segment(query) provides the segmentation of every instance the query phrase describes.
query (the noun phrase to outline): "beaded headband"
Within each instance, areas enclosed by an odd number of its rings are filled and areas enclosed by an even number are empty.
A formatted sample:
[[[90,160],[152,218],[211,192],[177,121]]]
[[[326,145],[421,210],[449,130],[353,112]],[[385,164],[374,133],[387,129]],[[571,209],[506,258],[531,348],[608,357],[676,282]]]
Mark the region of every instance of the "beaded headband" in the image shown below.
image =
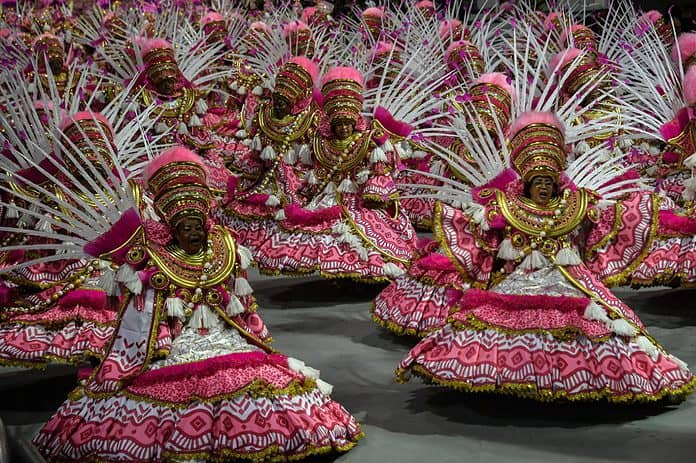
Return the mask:
[[[551,177],[557,183],[560,173],[567,167],[567,159],[565,151],[564,135],[561,129],[551,121],[556,117],[547,113],[528,113],[520,117],[530,121],[522,124],[521,128],[516,129],[517,122],[513,125],[514,133],[509,143],[511,161],[514,167],[526,183],[534,177],[542,175]]]
[[[145,173],[148,187],[153,195],[153,205],[158,214],[168,223],[171,228],[175,228],[183,218],[194,216],[199,217],[205,222],[209,214],[212,201],[212,195],[206,183],[206,169],[199,157],[191,151],[183,147],[174,147],[164,152],[148,166]]]

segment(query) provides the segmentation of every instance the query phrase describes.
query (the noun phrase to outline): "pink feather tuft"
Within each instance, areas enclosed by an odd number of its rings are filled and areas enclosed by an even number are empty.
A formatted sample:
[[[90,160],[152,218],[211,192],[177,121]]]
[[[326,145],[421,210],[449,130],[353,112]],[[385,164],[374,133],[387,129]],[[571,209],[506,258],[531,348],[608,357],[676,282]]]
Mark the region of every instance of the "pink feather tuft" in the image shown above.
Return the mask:
[[[137,228],[141,226],[141,221],[139,216],[135,209],[131,208],[123,214],[119,220],[112,226],[110,230],[85,245],[84,250],[89,256],[98,257],[104,255],[124,246],[129,238],[134,234]]]
[[[309,23],[313,15],[315,15],[319,10],[315,7],[305,7],[303,11],[301,16],[301,20],[306,23]]]
[[[206,169],[199,155],[188,149],[182,146],[175,146],[164,151],[155,159],[148,164],[144,170],[143,175],[144,182],[146,183],[152,175],[165,165],[176,162],[193,162]]]
[[[106,117],[99,113],[94,113],[85,111],[81,111],[69,116],[63,118],[59,126],[60,130],[63,131],[71,125],[79,121],[86,120],[96,120],[106,125],[108,128],[111,134],[113,134],[113,130],[112,126],[110,122]]]
[[[651,23],[655,24],[658,21],[663,18],[663,16],[659,11],[655,10],[650,10],[643,15],[643,19],[644,18],[648,19]]]
[[[216,12],[211,11],[206,14],[201,20],[201,25],[205,25],[212,22],[221,22],[225,20],[224,16]]]
[[[675,46],[672,51],[672,57],[675,62],[679,56],[683,62],[689,59],[692,55],[696,54],[696,32],[690,32],[688,33],[683,33],[679,36],[678,41],[678,46],[679,47]]]
[[[265,23],[261,21],[255,21],[257,22],[252,22],[249,27],[250,29],[254,31],[261,32],[270,33],[271,30],[269,26]]]
[[[518,179],[519,179],[519,175],[511,168],[507,168],[486,184],[472,189],[471,192],[472,199],[478,203],[482,204],[486,204],[495,198],[495,196],[487,196],[484,198],[480,196],[480,192],[485,189],[496,189],[504,191],[509,183]]]
[[[659,213],[659,232],[662,234],[671,235],[675,234],[680,235],[692,235],[696,234],[696,219],[683,215],[679,215],[671,210],[661,210]]]
[[[508,93],[513,97],[514,90],[508,78],[505,74],[496,72],[497,73],[487,73],[482,75],[475,81],[474,85],[479,84],[488,84],[495,85],[504,89]]]
[[[375,109],[374,118],[380,122],[389,132],[402,137],[407,137],[413,131],[413,127],[406,123],[395,119],[388,110],[381,106],[379,106]]]
[[[349,80],[357,82],[362,86],[364,85],[363,78],[362,74],[356,69],[352,67],[344,67],[340,66],[331,68],[322,78],[322,86],[329,82],[336,80]]]
[[[418,266],[427,269],[431,270],[448,271],[454,271],[457,269],[452,262],[447,256],[437,253],[432,253],[418,260]]]
[[[696,106],[696,66],[692,66],[687,72],[684,78],[683,83],[684,98],[685,102],[688,106]]]
[[[513,138],[520,130],[529,125],[534,124],[544,124],[553,126],[557,128],[565,135],[565,127],[555,114],[548,112],[530,111],[522,114],[511,126],[509,132],[509,138]]]
[[[445,20],[440,23],[438,27],[438,33],[441,39],[444,39],[453,32],[453,30],[457,28],[462,26],[461,21],[454,19],[448,19],[450,20]]]
[[[457,52],[461,49],[465,49],[470,46],[471,46],[470,42],[465,40],[458,40],[456,41],[451,43],[446,50],[445,55],[447,57],[454,53],[459,53]]]
[[[311,76],[315,86],[318,80],[319,73],[318,68],[315,62],[308,58],[304,56],[296,56],[287,61],[298,65],[305,69]]]
[[[382,8],[376,7],[370,7],[362,11],[361,16],[364,17],[378,17],[382,18],[384,16],[384,12]]]
[[[295,224],[309,226],[321,224],[327,222],[332,222],[339,219],[341,216],[342,211],[341,206],[335,206],[312,211],[304,209],[298,204],[295,203],[287,205],[284,210],[287,220]]]
[[[164,39],[158,38],[153,39],[147,39],[139,40],[138,46],[140,46],[141,56],[145,56],[146,55],[153,50],[165,48],[172,49],[171,43]]]
[[[576,48],[569,48],[565,50],[558,53],[551,58],[547,72],[551,74],[555,72],[560,73],[566,65],[574,60],[584,52]]]
[[[390,53],[395,49],[394,45],[392,43],[383,41],[379,41],[376,46],[373,56],[377,56]]]
[[[285,38],[296,33],[300,31],[309,31],[310,29],[307,24],[302,21],[297,20],[288,23],[283,26],[282,34]]]
[[[420,9],[424,8],[429,9],[434,9],[434,3],[428,0],[421,0],[415,4],[415,7]]]

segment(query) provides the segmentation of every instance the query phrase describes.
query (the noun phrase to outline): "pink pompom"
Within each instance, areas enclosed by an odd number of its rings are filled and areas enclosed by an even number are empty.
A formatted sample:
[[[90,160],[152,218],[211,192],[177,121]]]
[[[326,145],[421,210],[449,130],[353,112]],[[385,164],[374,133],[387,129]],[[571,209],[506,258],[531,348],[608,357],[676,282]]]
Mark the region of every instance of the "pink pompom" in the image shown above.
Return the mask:
[[[329,82],[336,80],[348,80],[356,82],[363,86],[363,77],[361,73],[356,69],[352,67],[345,67],[340,66],[330,69],[323,77],[322,82],[322,86]]]
[[[583,53],[583,51],[576,48],[569,48],[565,50],[558,53],[551,58],[547,72],[551,74],[555,72],[561,72],[564,67],[569,63],[570,63]]]
[[[693,32],[689,33],[684,33],[679,36],[678,41],[678,48],[676,45],[673,49],[672,54],[673,61],[677,61],[678,57],[683,61],[688,60],[692,55],[696,54],[696,33]]]
[[[508,77],[504,74],[496,72],[497,73],[487,73],[482,75],[476,80],[474,85],[479,84],[488,84],[495,85],[504,89],[508,93],[512,96],[513,94],[513,89]]]
[[[288,62],[296,64],[300,66],[308,72],[312,78],[313,83],[316,84],[318,80],[319,71],[317,66],[315,62],[308,58],[304,56],[296,56],[291,58]]]
[[[376,7],[371,7],[362,11],[362,17],[380,17],[380,18],[384,16],[384,12],[382,8]]]
[[[226,19],[222,15],[216,12],[211,11],[206,14],[201,20],[201,25],[205,25],[212,22],[222,22]]]
[[[71,125],[77,122],[84,120],[96,120],[107,126],[111,135],[114,131],[110,122],[106,117],[99,113],[94,113],[85,111],[81,111],[69,116],[64,117],[59,125],[59,129],[63,131]]]
[[[683,83],[684,98],[687,105],[690,106],[696,106],[696,66],[692,66],[687,72],[684,78]]]
[[[659,11],[655,10],[650,10],[643,15],[643,19],[644,18],[648,20],[652,23],[654,24],[658,22],[659,20],[663,18],[663,16]]]
[[[531,111],[523,114],[514,122],[510,128],[509,134],[509,138],[513,138],[523,128],[533,124],[539,124],[550,125],[557,128],[565,137],[565,129],[563,124],[554,113],[547,112]]]
[[[159,169],[168,164],[176,162],[193,162],[206,169],[199,155],[188,149],[182,146],[175,146],[164,151],[155,159],[148,164],[145,169],[143,174],[145,183],[149,180],[152,175],[156,173]]]
[[[296,20],[298,21],[293,21],[286,24],[283,27],[282,33],[285,38],[291,35],[293,35],[300,31],[308,31],[310,30],[307,24],[302,21]]]
[[[171,43],[164,39],[158,38],[154,39],[146,39],[136,40],[140,48],[141,54],[143,56],[147,55],[150,51],[157,49],[173,49]]]

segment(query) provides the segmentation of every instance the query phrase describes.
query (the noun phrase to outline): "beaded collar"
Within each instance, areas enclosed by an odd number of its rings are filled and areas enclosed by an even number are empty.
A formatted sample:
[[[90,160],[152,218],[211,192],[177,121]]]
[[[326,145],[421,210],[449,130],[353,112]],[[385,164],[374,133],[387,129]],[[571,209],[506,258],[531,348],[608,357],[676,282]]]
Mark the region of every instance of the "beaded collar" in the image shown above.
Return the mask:
[[[567,234],[577,227],[586,216],[589,199],[586,190],[580,189],[575,191],[567,189],[562,192],[560,198],[555,198],[546,206],[539,206],[524,196],[507,195],[500,191],[496,193],[497,199],[501,212],[508,223],[515,228],[529,235],[538,236],[560,237]]]
[[[153,111],[153,117],[157,117],[161,116],[167,118],[174,118],[179,119],[192,110],[196,100],[197,93],[195,89],[191,88],[182,88],[182,95],[157,103],[158,111]],[[144,106],[150,106],[156,99],[155,93],[147,89],[143,89],[142,98]]]
[[[269,102],[263,102],[259,108],[258,123],[264,135],[273,141],[280,143],[287,144],[300,138],[305,134],[311,125],[313,112],[311,111],[312,105],[307,105],[307,107],[295,115],[289,115],[279,120],[272,116],[273,107]]]
[[[177,247],[171,245],[165,246],[150,246],[150,256],[157,268],[173,282],[180,287],[190,289],[211,287],[221,283],[230,277],[235,268],[236,260],[236,248],[234,239],[226,229],[217,225],[208,233],[208,249],[198,255],[191,256],[182,251]]]
[[[351,170],[364,160],[368,150],[370,139],[370,131],[365,131],[355,133],[346,140],[338,140],[331,138],[326,138],[318,134],[313,138],[313,150],[316,158],[323,167],[334,172],[342,172]]]

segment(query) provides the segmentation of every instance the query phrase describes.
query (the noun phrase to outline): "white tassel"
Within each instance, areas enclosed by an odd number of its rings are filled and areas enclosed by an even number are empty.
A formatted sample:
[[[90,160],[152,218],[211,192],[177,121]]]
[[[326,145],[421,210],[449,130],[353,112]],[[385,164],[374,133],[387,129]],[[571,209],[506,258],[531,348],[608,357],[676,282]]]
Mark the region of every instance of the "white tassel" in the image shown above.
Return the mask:
[[[356,180],[358,184],[364,184],[369,178],[371,174],[370,170],[365,169],[360,171],[359,171],[356,176]]]
[[[309,166],[313,165],[312,154],[307,144],[300,144],[298,150],[298,157],[302,163]]]
[[[248,139],[243,139],[241,142],[242,145],[246,146],[251,147],[252,141],[253,140],[246,138]]]
[[[299,373],[301,373],[302,369],[305,367],[305,363],[302,361],[298,359],[290,357],[287,357],[288,368],[292,371]]]
[[[274,195],[269,195],[265,203],[266,206],[273,207],[277,206],[281,204],[280,200]]]
[[[484,206],[476,203],[471,203],[467,209],[467,213],[470,215],[472,222],[477,223],[484,232],[490,229],[489,225],[486,219],[486,210]]]
[[[575,251],[570,248],[566,247],[562,247],[557,253],[555,259],[555,263],[559,265],[564,266],[581,265],[582,261]]]
[[[597,157],[598,161],[602,162],[606,162],[610,161],[611,157],[611,156],[610,152],[606,149],[599,149],[597,153]]]
[[[96,101],[97,101],[101,103],[106,103],[106,96],[104,92],[100,90],[94,93]]]
[[[627,137],[622,137],[619,142],[619,146],[623,148],[629,148],[633,146],[633,140]]]
[[[178,126],[177,133],[180,135],[188,135],[189,133],[188,128],[184,122],[180,122]]]
[[[53,230],[51,224],[47,218],[50,217],[47,213],[44,217],[44,218],[40,219],[36,225],[36,230],[47,232],[49,232]]]
[[[116,283],[116,275],[111,266],[110,262],[101,260],[99,262],[100,275],[96,283],[98,287],[103,289],[108,296],[118,296],[120,292]]]
[[[235,137],[241,139],[243,139],[247,137],[248,136],[248,132],[242,128],[235,133]]]
[[[190,321],[188,325],[195,329],[206,328],[211,328],[218,324],[218,319],[216,315],[211,310],[208,305],[204,304],[199,304],[194,311]]]
[[[236,91],[238,95],[242,96],[247,94],[247,89],[243,86],[239,86]]]
[[[534,270],[543,268],[549,264],[548,260],[537,250],[533,250],[523,261],[521,265],[523,270]]]
[[[194,114],[190,117],[189,122],[189,126],[192,127],[199,127],[203,126],[203,125],[199,117],[195,114]]]
[[[590,150],[590,147],[588,143],[584,141],[580,141],[575,147],[575,152],[582,154]]]
[[[7,206],[5,213],[5,217],[9,219],[18,219],[19,217],[19,213],[13,202],[10,202]]]
[[[411,157],[415,159],[421,159],[425,158],[428,154],[427,152],[421,150],[417,150],[412,153]]]
[[[308,171],[306,178],[306,182],[310,185],[316,185],[318,184],[318,180],[315,174],[315,172],[313,169]]]
[[[321,393],[325,395],[331,395],[333,390],[333,386],[323,380],[317,378],[316,383],[318,388]]]
[[[277,211],[274,216],[275,220],[279,221],[283,221],[286,220],[286,215],[283,209],[281,209]]]
[[[297,161],[297,157],[296,153],[294,149],[290,148],[283,156],[285,163],[289,165],[294,165]]]
[[[247,296],[252,294],[253,290],[246,279],[247,278],[241,277],[237,277],[235,281],[234,293],[239,296]]]
[[[685,159],[684,164],[687,167],[691,169],[695,169],[696,167],[696,153],[691,155]]]
[[[430,169],[429,169],[431,173],[436,175],[443,176],[445,172],[445,167],[444,165],[441,161],[437,160],[431,164]]]
[[[206,114],[209,108],[205,100],[203,99],[198,99],[196,103],[196,112],[200,115]]]
[[[266,160],[270,161],[276,159],[277,155],[275,151],[271,145],[266,145],[268,146],[264,147],[261,153],[260,157],[262,160]]]
[[[237,249],[238,254],[240,261],[240,268],[245,271],[250,265],[253,260],[252,252],[246,247],[238,244]]]
[[[332,226],[332,233],[336,234],[343,235],[347,233],[349,234],[350,232],[350,227],[346,224],[342,222],[338,222]]]
[[[595,321],[600,321],[606,324],[610,323],[611,321],[605,309],[593,301],[591,301],[586,308],[583,316],[585,319]]]
[[[518,259],[521,255],[520,251],[516,249],[509,238],[505,238],[501,244],[498,251],[497,257],[501,259],[510,261]]]
[[[119,269],[116,275],[116,281],[123,283],[130,292],[137,295],[142,292],[142,283],[139,277],[137,272],[128,264],[123,264]]]
[[[255,135],[253,139],[252,138],[251,149],[255,151],[259,151],[261,150],[263,146],[259,135]]]
[[[263,95],[263,89],[262,87],[257,85],[253,88],[252,93],[254,95],[259,96]]]
[[[244,306],[241,302],[238,297],[234,295],[230,295],[230,300],[226,307],[226,313],[233,317],[240,314],[244,313],[246,310]]]
[[[155,130],[158,134],[162,134],[168,131],[169,129],[169,127],[163,122],[158,122],[155,126]]]
[[[388,138],[382,146],[383,150],[386,152],[394,151],[395,149],[394,145],[393,145],[389,139]],[[396,146],[400,148],[400,146],[398,145]]]
[[[633,337],[637,335],[637,331],[635,327],[634,327],[624,319],[617,319],[611,321],[610,325],[610,329],[615,333],[622,336]]]
[[[358,189],[356,184],[350,179],[349,178],[345,178],[339,185],[337,191],[341,193],[357,193]]]
[[[387,162],[387,157],[385,152],[383,148],[378,146],[373,149],[370,158],[370,162],[372,163]]]
[[[691,191],[696,191],[696,178],[694,177],[692,177],[684,181],[684,184],[685,188]]]
[[[184,301],[178,297],[168,297],[165,301],[165,307],[167,311],[167,315],[170,317],[178,318],[182,320],[186,318],[184,309],[185,305]]]
[[[395,279],[402,276],[406,273],[404,269],[393,263],[390,262],[383,265],[383,270],[386,276],[390,278]]]
[[[235,80],[231,80],[228,85],[229,89],[233,91],[237,91],[239,87],[239,85],[237,81]]]
[[[645,352],[650,356],[653,361],[657,361],[660,353],[658,348],[645,336],[637,336],[635,341],[639,348]]]

